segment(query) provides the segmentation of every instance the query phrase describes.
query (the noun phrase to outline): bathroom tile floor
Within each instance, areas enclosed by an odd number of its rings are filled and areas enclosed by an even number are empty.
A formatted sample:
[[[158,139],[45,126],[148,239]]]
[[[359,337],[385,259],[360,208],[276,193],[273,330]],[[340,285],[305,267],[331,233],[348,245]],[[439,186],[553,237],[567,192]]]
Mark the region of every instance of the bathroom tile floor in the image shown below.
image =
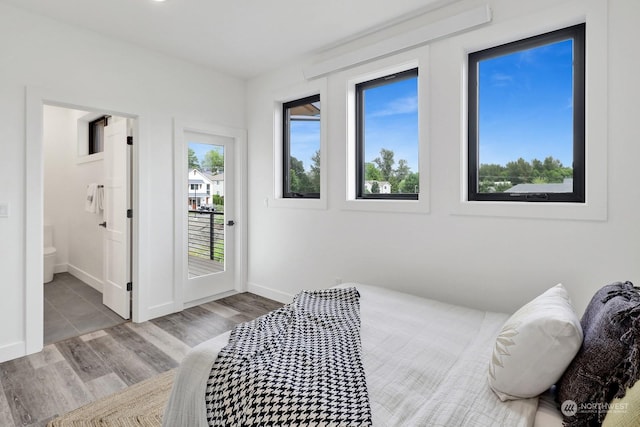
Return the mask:
[[[80,280],[68,273],[54,274],[54,280],[44,285],[44,345],[49,344],[73,337],[79,336],[90,332],[107,328],[126,322],[102,303],[102,294]]]

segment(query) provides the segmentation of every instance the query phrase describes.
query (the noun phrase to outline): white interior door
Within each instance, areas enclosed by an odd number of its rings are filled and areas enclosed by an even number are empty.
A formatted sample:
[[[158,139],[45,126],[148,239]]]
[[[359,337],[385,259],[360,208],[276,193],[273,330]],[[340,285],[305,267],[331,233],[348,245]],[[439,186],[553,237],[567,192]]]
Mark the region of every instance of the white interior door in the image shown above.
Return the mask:
[[[129,200],[130,164],[130,151],[127,142],[127,119],[113,116],[104,130],[104,170],[105,174],[104,187],[104,270],[103,303],[124,319],[129,319],[131,314],[130,293],[127,289],[127,284],[130,280],[130,221],[127,217],[127,210],[130,206]]]
[[[235,204],[234,177],[234,139],[227,136],[205,133],[184,131],[184,147],[187,163],[180,168],[188,173],[182,177],[182,185],[181,213],[184,217],[182,262],[184,267],[183,288],[183,298],[185,303],[192,303],[225,292],[234,290],[236,285],[235,250],[235,225],[234,208]]]

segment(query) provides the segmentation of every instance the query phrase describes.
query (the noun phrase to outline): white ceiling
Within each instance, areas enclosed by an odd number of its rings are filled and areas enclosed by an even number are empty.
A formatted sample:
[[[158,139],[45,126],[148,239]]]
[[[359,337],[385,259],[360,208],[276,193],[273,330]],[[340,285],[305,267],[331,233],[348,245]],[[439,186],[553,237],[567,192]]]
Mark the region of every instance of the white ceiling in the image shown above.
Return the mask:
[[[161,2],[149,0],[1,0],[15,6],[102,34],[242,77],[248,78],[275,68],[302,55],[350,40],[374,30],[411,17],[456,0],[229,0],[225,2],[218,0],[168,0]]]

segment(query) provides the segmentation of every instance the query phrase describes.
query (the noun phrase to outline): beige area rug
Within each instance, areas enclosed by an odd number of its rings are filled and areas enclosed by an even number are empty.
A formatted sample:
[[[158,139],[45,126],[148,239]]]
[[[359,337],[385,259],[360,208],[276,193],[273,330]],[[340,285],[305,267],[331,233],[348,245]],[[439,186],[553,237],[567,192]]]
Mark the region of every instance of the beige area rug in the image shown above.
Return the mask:
[[[116,393],[86,405],[64,415],[50,422],[46,427],[161,427],[164,408],[169,397],[175,373],[174,369],[129,387]]]

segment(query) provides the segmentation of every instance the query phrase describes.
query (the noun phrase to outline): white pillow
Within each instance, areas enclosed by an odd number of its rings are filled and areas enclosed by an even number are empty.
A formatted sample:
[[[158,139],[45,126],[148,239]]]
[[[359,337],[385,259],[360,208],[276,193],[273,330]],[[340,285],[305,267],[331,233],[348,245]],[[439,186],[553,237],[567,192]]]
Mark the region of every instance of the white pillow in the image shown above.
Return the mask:
[[[507,320],[497,338],[491,360],[488,378],[490,386],[502,401],[534,397],[546,391],[559,379],[578,351],[582,343],[583,335],[581,326],[566,290],[562,284],[557,284],[519,309]]]

